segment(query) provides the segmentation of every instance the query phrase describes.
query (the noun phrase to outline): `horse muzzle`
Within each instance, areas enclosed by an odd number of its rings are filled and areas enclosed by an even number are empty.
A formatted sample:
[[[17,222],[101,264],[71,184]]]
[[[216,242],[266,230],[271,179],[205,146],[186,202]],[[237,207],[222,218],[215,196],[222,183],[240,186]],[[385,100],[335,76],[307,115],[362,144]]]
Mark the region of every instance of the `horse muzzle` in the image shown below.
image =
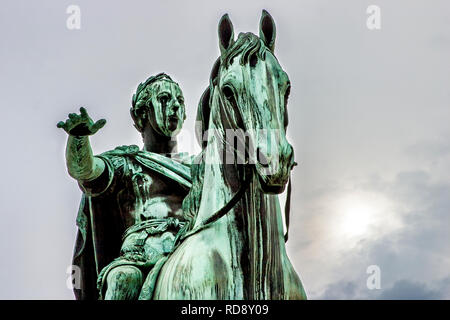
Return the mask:
[[[288,143],[284,143],[279,152],[271,155],[267,155],[258,148],[258,160],[255,166],[261,188],[264,193],[278,194],[283,192],[289,179],[291,169],[295,165],[293,147]]]

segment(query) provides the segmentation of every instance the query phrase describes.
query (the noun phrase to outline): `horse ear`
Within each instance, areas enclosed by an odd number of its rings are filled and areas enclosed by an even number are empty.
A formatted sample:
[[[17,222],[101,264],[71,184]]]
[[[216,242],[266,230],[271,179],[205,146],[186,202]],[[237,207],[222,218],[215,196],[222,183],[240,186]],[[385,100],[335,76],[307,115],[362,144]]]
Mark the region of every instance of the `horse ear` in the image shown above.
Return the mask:
[[[259,36],[260,38],[266,45],[271,51],[273,54],[275,45],[276,29],[275,23],[273,19],[269,13],[265,10],[263,10],[262,13],[260,21],[260,25]]]
[[[226,14],[221,17],[218,27],[219,45],[222,56],[226,50],[233,44],[234,40],[234,32],[232,23],[230,19],[229,18],[228,14]]]

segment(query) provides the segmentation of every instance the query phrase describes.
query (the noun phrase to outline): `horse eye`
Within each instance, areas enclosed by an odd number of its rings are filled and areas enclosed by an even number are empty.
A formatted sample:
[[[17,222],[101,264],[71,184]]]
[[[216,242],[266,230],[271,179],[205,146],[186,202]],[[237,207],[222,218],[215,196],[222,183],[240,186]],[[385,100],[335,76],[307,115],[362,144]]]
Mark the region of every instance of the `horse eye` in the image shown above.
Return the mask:
[[[223,89],[223,93],[227,100],[229,100],[233,99],[234,95],[232,90],[229,86],[225,86]]]
[[[163,96],[159,97],[160,102],[163,104],[165,104],[169,99],[168,95],[161,95]]]
[[[255,67],[258,61],[256,54],[253,54],[250,58],[249,62],[250,66],[251,67]]]
[[[231,105],[236,106],[237,106],[234,93],[230,86],[226,85],[227,86],[224,86],[222,90],[225,97],[229,102]]]

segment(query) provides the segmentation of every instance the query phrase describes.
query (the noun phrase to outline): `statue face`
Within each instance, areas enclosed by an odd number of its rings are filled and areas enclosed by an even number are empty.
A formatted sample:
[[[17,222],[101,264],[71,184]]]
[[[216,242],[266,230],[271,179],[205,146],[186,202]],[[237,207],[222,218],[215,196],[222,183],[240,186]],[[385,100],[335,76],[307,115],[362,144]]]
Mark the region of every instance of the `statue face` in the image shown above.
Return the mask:
[[[176,135],[180,131],[186,117],[185,113],[184,98],[180,87],[175,83],[170,81],[162,80],[151,84],[151,88],[152,92],[151,97],[151,104],[154,106],[148,111],[150,112],[149,119],[150,124],[155,131],[162,135],[168,136],[168,137]]]

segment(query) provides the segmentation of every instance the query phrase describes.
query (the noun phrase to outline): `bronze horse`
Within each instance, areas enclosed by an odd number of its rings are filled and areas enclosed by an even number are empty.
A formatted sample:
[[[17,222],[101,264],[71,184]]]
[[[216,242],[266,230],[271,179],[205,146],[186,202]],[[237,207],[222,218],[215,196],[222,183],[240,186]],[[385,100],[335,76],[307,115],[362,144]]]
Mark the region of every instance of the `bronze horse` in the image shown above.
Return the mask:
[[[275,33],[275,23],[267,12],[263,11],[260,23],[260,37],[250,33],[241,33],[235,41],[233,26],[227,14],[222,17],[218,27],[220,55],[212,70],[209,86],[199,102],[198,119],[202,124],[200,135],[206,136],[199,162],[193,169],[193,187],[184,202],[183,207],[190,219],[190,230],[162,268],[155,285],[153,299],[307,299],[301,282],[286,253],[281,212],[277,195],[284,190],[294,163],[293,149],[286,139],[287,117],[287,102],[290,89],[290,80],[274,55]],[[235,159],[233,163],[222,161],[223,151],[235,150],[225,136],[230,129],[242,131],[254,147],[245,147],[245,156],[256,160],[252,162]],[[277,132],[277,143],[269,144],[263,132]]]

